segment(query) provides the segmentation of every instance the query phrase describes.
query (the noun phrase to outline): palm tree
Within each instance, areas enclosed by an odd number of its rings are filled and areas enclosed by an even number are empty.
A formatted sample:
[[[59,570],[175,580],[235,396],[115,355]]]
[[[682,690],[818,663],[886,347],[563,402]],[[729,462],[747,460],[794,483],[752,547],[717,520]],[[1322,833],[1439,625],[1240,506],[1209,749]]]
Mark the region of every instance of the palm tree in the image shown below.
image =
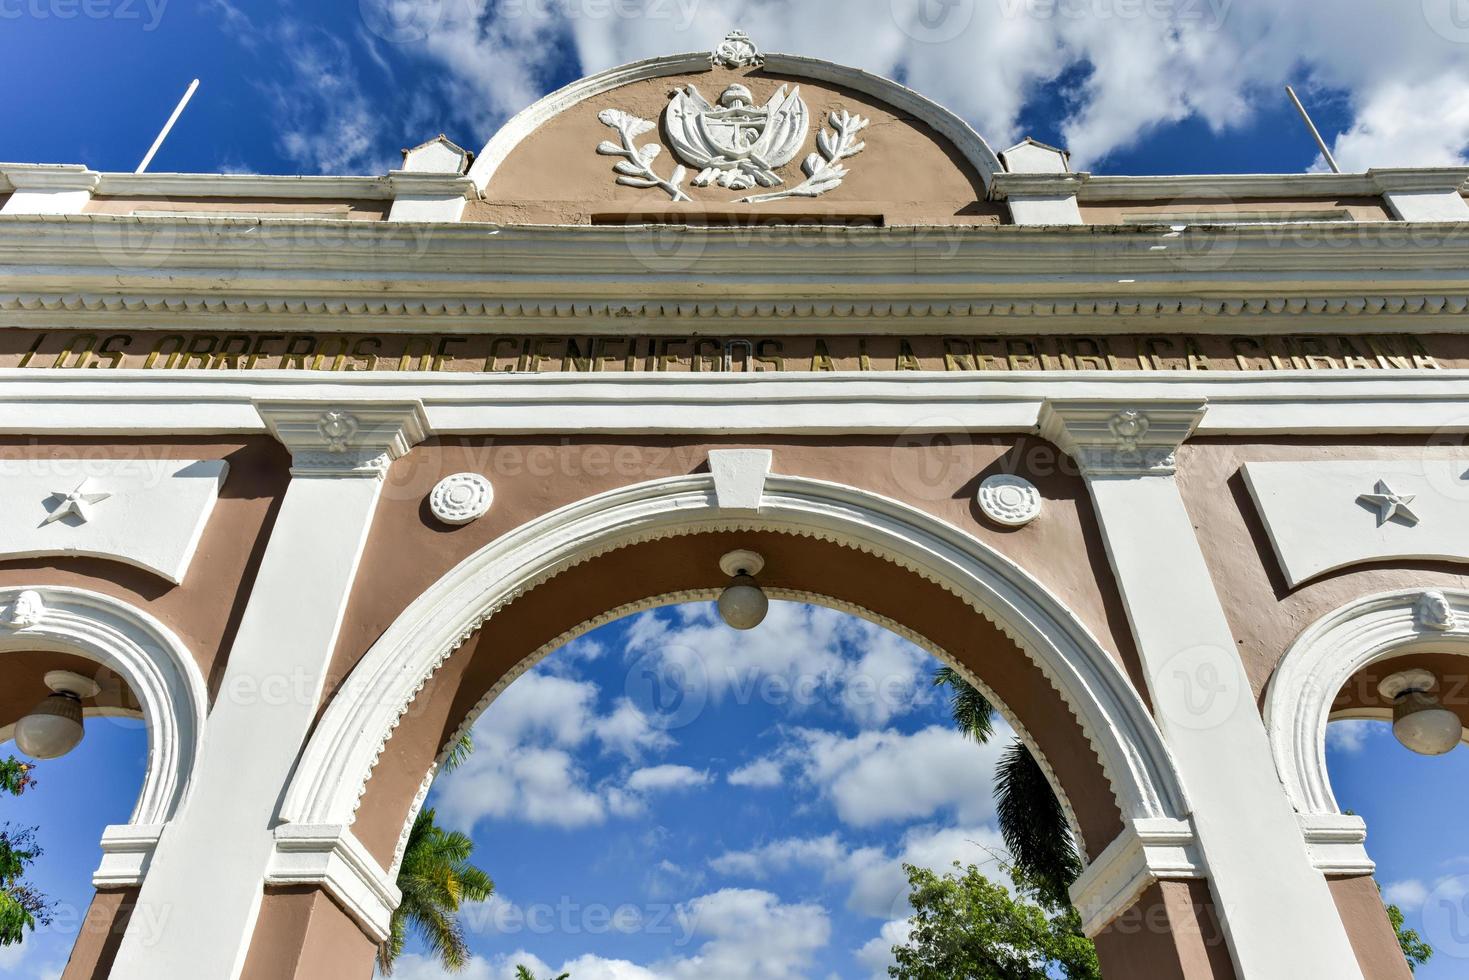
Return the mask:
[[[1069,886],[1081,872],[1081,861],[1062,808],[1042,769],[1018,737],[1006,750],[997,767],[994,791],[1000,832],[1017,868],[1036,880],[1045,898],[1062,905],[1069,904]],[[943,666],[934,673],[933,686],[949,688],[951,714],[957,729],[976,741],[985,744],[993,734],[994,706],[953,667]]]
[[[525,966],[518,964],[516,968],[516,980],[537,980],[533,972]],[[563,973],[552,980],[569,980],[570,973]]]
[[[468,949],[457,913],[463,902],[483,901],[493,893],[494,883],[486,873],[468,862],[475,846],[472,840],[462,833],[444,830],[435,823],[435,810],[427,807],[417,815],[406,845],[396,881],[403,898],[391,918],[389,935],[379,946],[377,960],[382,975],[390,976],[397,957],[401,954],[410,926],[449,971],[461,970],[468,960]],[[473,750],[466,734],[447,757],[442,771],[451,771]]]

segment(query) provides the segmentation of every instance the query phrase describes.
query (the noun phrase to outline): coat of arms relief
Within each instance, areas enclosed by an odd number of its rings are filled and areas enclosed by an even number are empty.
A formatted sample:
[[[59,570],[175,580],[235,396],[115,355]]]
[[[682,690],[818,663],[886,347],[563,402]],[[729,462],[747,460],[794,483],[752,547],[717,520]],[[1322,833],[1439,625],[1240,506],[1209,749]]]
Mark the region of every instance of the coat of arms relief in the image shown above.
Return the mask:
[[[769,190],[737,198],[740,203],[755,204],[795,197],[816,198],[838,187],[849,172],[844,162],[865,149],[858,137],[870,121],[845,110],[831,110],[816,137],[817,148],[800,164],[805,180],[791,188],[777,171],[789,164],[803,148],[810,130],[810,113],[798,87],[781,86],[762,104],[746,84],[730,84],[712,104],[693,84],[675,91],[662,117],[667,141],[677,161],[666,177],[660,176],[658,159],[663,147],[655,142],[639,145],[639,138],[656,128],[655,122],[615,108],[600,112],[599,121],[618,132],[619,141],[605,140],[597,147],[599,154],[622,157],[614,166],[619,185],[662,190],[675,202],[692,200],[684,188],[686,181],[699,188],[717,186],[738,192],[761,188]],[[711,56],[713,64],[729,68],[758,67],[764,60],[747,36],[737,31],[728,36]]]

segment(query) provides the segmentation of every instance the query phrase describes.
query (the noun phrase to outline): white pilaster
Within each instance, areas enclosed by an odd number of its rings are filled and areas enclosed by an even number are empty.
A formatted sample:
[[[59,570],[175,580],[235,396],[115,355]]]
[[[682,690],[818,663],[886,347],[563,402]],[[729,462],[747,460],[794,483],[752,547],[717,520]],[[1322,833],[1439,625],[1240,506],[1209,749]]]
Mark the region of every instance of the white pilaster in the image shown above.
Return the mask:
[[[1048,401],[1041,416],[1041,432],[1076,459],[1086,479],[1135,638],[1157,719],[1183,780],[1213,896],[1240,977],[1261,980],[1319,977],[1350,980],[1363,977],[1323,875],[1314,866],[1299,824],[1280,784],[1260,714],[1196,535],[1174,477],[1174,452],[1203,418],[1205,403],[1167,400],[1137,404],[1084,400]]]
[[[427,434],[422,407],[418,402],[372,403],[271,402],[256,405],[269,430],[292,451],[292,474],[230,653],[223,681],[206,723],[203,746],[187,805],[162,834],[147,870],[139,902],[155,909],[161,932],[147,939],[135,930],[124,936],[111,976],[128,980],[164,977],[236,978],[243,967],[275,847],[273,827],[277,805],[318,707],[328,667],[387,466]]]

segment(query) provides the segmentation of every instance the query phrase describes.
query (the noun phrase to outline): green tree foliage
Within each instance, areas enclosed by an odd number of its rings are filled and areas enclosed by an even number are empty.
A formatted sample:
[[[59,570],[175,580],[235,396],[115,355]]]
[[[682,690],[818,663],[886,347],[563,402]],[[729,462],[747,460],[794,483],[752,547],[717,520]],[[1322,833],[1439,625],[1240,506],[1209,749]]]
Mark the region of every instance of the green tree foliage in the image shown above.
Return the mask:
[[[493,893],[494,883],[487,874],[469,862],[475,845],[468,836],[438,827],[434,810],[428,807],[418,813],[408,839],[396,881],[403,898],[391,917],[389,937],[378,946],[378,964],[382,975],[390,975],[411,928],[449,971],[459,971],[468,962],[469,952],[457,913],[464,902],[484,901]],[[471,736],[465,732],[451,748],[440,768],[445,774],[460,766],[473,750]]]
[[[996,771],[995,796],[999,828],[1016,867],[1027,876],[1052,903],[1067,904],[1069,887],[1081,871],[1081,863],[1063,810],[1041,768],[1023,743],[1016,739],[1005,752]],[[949,689],[951,715],[959,731],[983,744],[993,736],[994,709],[982,693],[953,668],[944,666],[934,674],[933,685]]]
[[[889,976],[903,980],[1098,980],[1102,976],[1093,944],[1081,934],[1079,914],[1068,905],[1050,904],[1036,884],[1018,869],[1012,869],[1018,893],[1013,897],[1004,887],[987,879],[974,864],[964,867],[955,862],[955,870],[940,877],[932,871],[905,865],[911,889],[912,930],[906,943],[892,947],[897,964],[888,968]]]
[[[1388,918],[1393,928],[1400,947],[1411,971],[1416,972],[1417,967],[1426,964],[1434,953],[1432,946],[1422,939],[1416,930],[1406,928],[1404,914],[1397,905],[1387,905],[1386,910]]]
[[[516,968],[516,980],[537,980],[536,976],[530,969],[523,965],[518,964]],[[569,980],[570,973],[563,973],[552,980]]]
[[[449,971],[461,970],[470,957],[458,913],[462,903],[486,900],[494,891],[493,880],[469,861],[475,844],[463,833],[444,830],[435,823],[435,811],[429,807],[420,812],[411,830],[397,879],[403,898],[391,917],[389,937],[379,946],[378,961],[382,973],[389,976],[402,950],[410,928]]]
[[[45,897],[26,881],[24,875],[28,866],[42,854],[42,848],[35,842],[36,827],[17,827],[7,822],[0,826],[0,947],[22,942],[27,931],[33,931],[38,923],[44,925],[51,921],[52,905]],[[35,766],[10,757],[0,764],[0,792],[18,797],[36,784],[32,774]]]

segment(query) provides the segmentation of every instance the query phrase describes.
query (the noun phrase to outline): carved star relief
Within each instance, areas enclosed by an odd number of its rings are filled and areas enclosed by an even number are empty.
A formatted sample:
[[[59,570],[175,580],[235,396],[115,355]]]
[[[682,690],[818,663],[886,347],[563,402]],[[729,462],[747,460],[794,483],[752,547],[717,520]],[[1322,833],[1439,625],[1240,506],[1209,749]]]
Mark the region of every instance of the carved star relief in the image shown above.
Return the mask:
[[[53,491],[51,497],[60,498],[60,503],[51,511],[42,523],[42,527],[74,514],[80,523],[87,523],[91,518],[91,506],[108,498],[113,495],[107,491],[88,489],[90,479],[84,479],[71,491]]]
[[[1391,519],[1398,518],[1410,526],[1416,525],[1420,518],[1407,506],[1416,499],[1416,495],[1396,493],[1385,481],[1379,480],[1376,484],[1374,493],[1365,493],[1359,496],[1358,500],[1378,509],[1377,522],[1379,527]]]

